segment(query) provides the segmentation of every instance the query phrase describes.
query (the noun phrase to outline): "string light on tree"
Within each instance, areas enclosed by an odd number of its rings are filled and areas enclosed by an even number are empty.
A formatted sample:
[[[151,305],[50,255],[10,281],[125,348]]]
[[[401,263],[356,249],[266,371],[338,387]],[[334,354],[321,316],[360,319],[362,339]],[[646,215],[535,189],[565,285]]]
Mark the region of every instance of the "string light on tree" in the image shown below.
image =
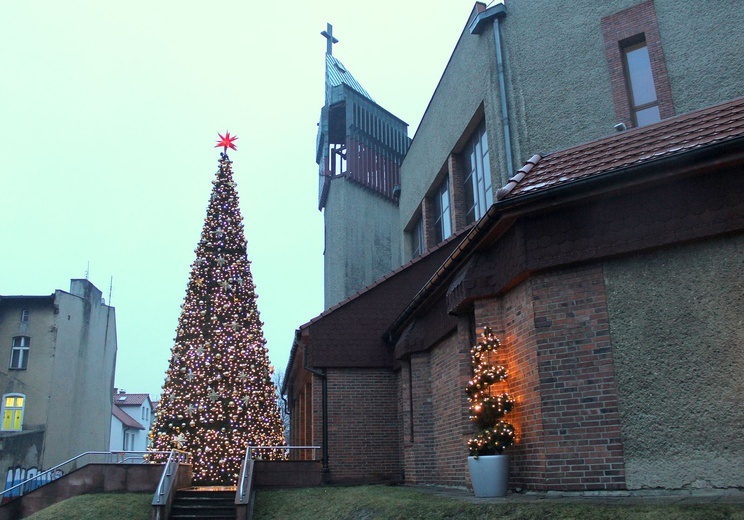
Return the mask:
[[[506,368],[496,363],[496,355],[500,344],[490,328],[486,327],[482,333],[477,344],[471,348],[471,361],[473,376],[466,389],[470,406],[470,419],[475,423],[479,430],[478,434],[467,442],[471,456],[500,454],[508,447],[514,444],[516,435],[513,425],[503,420],[504,416],[513,409],[514,399],[506,392],[501,392],[496,389],[508,376]]]
[[[179,321],[156,421],[150,433],[152,451],[166,451],[176,448],[192,452],[194,484],[234,485],[247,446],[284,445],[283,428],[276,400],[276,393],[256,301],[257,297],[247,257],[244,229],[228,149],[237,150],[234,141],[238,138],[226,132],[214,147],[223,147],[200,240],[197,246]],[[281,458],[281,451],[267,451],[259,454],[263,459]]]

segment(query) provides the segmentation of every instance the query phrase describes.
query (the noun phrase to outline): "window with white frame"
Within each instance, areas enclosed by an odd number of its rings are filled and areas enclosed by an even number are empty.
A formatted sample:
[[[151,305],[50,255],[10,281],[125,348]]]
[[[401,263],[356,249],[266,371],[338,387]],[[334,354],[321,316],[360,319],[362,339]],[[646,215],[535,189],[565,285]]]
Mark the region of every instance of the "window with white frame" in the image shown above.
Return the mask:
[[[445,178],[438,189],[434,199],[434,212],[435,220],[434,227],[436,243],[440,243],[452,234],[450,202],[449,179]]]
[[[17,336],[12,339],[11,359],[9,368],[16,370],[27,370],[30,344],[30,338],[26,336]]]
[[[29,309],[23,309],[21,313],[21,322],[25,322],[24,323],[29,321],[30,311]]]
[[[2,414],[3,418],[2,427],[2,431],[22,431],[23,416],[25,404],[25,395],[21,394],[6,394],[3,396],[2,409]]]
[[[485,123],[481,123],[468,142],[463,152],[466,170],[464,185],[466,208],[466,222],[471,223],[481,218],[493,203],[492,185],[489,160],[488,144]]]

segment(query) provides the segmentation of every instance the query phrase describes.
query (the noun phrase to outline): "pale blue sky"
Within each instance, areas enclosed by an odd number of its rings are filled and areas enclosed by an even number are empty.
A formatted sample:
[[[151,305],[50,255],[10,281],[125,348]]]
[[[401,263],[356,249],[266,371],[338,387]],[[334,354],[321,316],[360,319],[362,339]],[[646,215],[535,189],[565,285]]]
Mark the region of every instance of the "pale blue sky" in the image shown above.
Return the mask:
[[[37,0],[3,0],[0,4],[0,222],[0,295],[41,295],[69,289],[69,278],[84,278],[89,263],[89,278],[108,297],[110,280],[113,276],[112,302],[117,312],[118,351],[116,385],[130,391],[159,395],[219,155],[214,146],[219,131],[238,135],[238,150],[231,152],[260,311],[272,363],[279,370],[285,369],[295,329],[323,311],[322,215],[317,209],[317,167],[314,161],[316,126],[322,104],[325,42],[320,33],[330,21],[339,40],[333,52],[380,105],[410,124],[412,137],[475,2],[468,0],[350,2],[346,0],[313,0],[292,3],[229,1],[220,2]]]

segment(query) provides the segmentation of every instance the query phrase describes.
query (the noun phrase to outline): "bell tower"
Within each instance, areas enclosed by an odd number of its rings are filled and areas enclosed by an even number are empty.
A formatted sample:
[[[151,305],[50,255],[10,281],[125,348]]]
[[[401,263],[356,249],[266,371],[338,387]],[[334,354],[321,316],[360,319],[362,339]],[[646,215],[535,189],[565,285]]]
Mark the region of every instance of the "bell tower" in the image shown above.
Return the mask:
[[[325,304],[327,308],[359,291],[399,265],[399,237],[395,236],[398,216],[398,191],[400,184],[400,166],[408,148],[407,124],[380,106],[333,54],[333,45],[339,41],[333,34],[333,25],[327,24],[327,29],[320,34],[326,38],[325,69],[325,102],[321,112],[317,138],[316,159],[319,169],[319,210],[324,211],[325,233],[324,270]]]

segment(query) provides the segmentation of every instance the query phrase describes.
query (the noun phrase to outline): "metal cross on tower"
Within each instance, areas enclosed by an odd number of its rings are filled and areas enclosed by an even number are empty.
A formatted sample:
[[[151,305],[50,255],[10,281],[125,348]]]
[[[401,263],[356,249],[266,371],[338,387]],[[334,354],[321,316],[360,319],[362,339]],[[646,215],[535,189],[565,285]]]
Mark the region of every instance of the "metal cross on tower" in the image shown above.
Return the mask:
[[[321,31],[323,32],[319,33],[327,39],[327,43],[326,54],[332,55],[332,46],[334,43],[338,43],[339,40],[333,36],[332,27],[331,23],[327,23],[327,27],[326,31]]]

